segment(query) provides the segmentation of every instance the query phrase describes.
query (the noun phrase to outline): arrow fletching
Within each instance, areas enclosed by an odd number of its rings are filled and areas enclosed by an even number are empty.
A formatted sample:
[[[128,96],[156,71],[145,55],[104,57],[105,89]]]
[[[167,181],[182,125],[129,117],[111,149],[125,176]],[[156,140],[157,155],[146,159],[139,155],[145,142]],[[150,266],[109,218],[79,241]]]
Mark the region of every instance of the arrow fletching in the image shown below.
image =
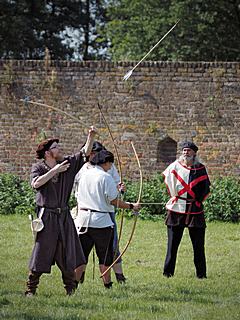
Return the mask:
[[[124,74],[123,80],[125,80],[125,81],[129,79],[132,74],[133,70],[128,71],[125,75]]]

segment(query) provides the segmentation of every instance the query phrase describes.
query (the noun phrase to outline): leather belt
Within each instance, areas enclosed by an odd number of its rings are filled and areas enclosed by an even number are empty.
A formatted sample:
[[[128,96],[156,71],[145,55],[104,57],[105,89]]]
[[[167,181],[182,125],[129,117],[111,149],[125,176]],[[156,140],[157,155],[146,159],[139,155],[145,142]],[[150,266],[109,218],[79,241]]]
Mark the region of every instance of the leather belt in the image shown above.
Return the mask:
[[[94,212],[105,213],[109,213],[111,212],[99,211],[91,209],[83,208],[79,208],[79,210],[88,211]]]
[[[60,214],[67,211],[68,209],[69,211],[69,207],[68,206],[66,207],[52,208],[43,207],[49,211],[53,212],[57,214]]]
[[[189,202],[192,202],[190,203],[197,201],[194,199],[190,199],[178,196],[175,197],[178,199],[185,200]]]

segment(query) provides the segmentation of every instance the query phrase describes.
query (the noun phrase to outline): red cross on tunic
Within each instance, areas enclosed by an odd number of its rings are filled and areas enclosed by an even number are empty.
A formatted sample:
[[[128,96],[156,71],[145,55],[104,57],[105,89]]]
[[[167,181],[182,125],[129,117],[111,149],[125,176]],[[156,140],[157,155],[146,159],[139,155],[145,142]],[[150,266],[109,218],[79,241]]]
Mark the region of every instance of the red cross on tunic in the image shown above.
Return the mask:
[[[182,188],[178,193],[178,196],[180,196],[187,192],[194,200],[196,197],[195,193],[192,190],[192,188],[200,182],[208,178],[208,176],[206,175],[201,176],[197,178],[188,184],[187,184],[177,172],[176,170],[172,170],[171,172],[181,184],[183,186],[183,190]]]

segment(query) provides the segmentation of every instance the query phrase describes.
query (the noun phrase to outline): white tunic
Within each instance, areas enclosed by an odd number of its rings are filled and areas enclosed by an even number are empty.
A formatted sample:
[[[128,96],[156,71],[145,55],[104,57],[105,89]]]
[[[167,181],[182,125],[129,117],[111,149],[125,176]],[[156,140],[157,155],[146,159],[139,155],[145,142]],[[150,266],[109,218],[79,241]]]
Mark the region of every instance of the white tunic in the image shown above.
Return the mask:
[[[167,167],[163,173],[165,180],[164,180],[166,184],[171,197],[169,201],[167,202],[166,207],[169,210],[181,213],[185,213],[186,209],[186,204],[187,204],[186,200],[181,199],[177,198],[180,191],[184,188],[182,184],[176,177],[173,173],[173,172],[177,172],[178,174],[185,183],[188,184],[189,177],[190,171],[189,169],[180,164],[178,160],[176,160],[171,164]],[[183,198],[187,198],[187,191],[180,196]]]
[[[114,212],[114,207],[109,203],[113,200],[116,199],[118,195],[118,191],[114,180],[110,174],[106,172],[99,166],[92,166],[88,164],[85,169],[80,171],[81,178],[79,179],[77,195],[78,206],[79,210],[76,219],[74,220],[78,231],[83,227],[88,227],[101,228],[110,226],[114,225],[110,217],[109,212]],[[88,209],[88,211],[82,210],[80,209]]]
[[[110,169],[109,171],[108,169],[108,173],[112,176],[114,181],[115,181],[115,182],[117,186],[120,182],[120,177],[115,165],[113,164],[115,163],[113,163]]]
[[[80,191],[79,187],[79,182],[83,173],[86,170],[88,170],[94,167],[90,162],[88,162],[84,164],[75,177],[75,179],[73,189],[73,193],[74,193],[76,198],[78,198],[78,194]],[[112,177],[117,185],[120,183],[120,177],[117,170],[115,164],[114,166],[114,162],[108,172]]]

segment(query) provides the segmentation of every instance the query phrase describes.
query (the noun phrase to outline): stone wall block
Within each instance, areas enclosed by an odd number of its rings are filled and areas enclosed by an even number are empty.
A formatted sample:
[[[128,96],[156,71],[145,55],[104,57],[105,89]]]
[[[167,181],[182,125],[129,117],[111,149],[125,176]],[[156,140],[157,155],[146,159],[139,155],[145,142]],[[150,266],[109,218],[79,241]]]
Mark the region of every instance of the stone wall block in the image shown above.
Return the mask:
[[[139,174],[134,161],[129,161],[129,154],[132,154],[130,139],[134,142],[140,158],[145,178],[163,170],[167,164],[158,160],[158,142],[169,137],[178,144],[185,139],[193,139],[199,146],[199,155],[208,168],[210,175],[235,175],[239,167],[240,141],[240,63],[234,62],[181,62],[147,61],[142,63],[133,73],[128,81],[123,81],[124,74],[132,68],[136,62],[117,62],[95,61],[80,62],[68,61],[37,61],[0,60],[0,172],[13,172],[27,179],[32,162],[35,162],[35,149],[40,140],[45,136],[58,136],[65,153],[76,152],[85,141],[89,126],[93,124],[98,128],[100,135],[97,139],[101,141],[114,153],[114,148],[103,120],[97,106],[99,102],[121,152],[124,170],[132,178],[138,179]],[[67,116],[53,112],[49,109],[25,104],[18,101],[25,96],[30,96],[31,100],[38,101],[54,106],[80,119],[81,124]],[[6,73],[6,63],[9,69]]]

